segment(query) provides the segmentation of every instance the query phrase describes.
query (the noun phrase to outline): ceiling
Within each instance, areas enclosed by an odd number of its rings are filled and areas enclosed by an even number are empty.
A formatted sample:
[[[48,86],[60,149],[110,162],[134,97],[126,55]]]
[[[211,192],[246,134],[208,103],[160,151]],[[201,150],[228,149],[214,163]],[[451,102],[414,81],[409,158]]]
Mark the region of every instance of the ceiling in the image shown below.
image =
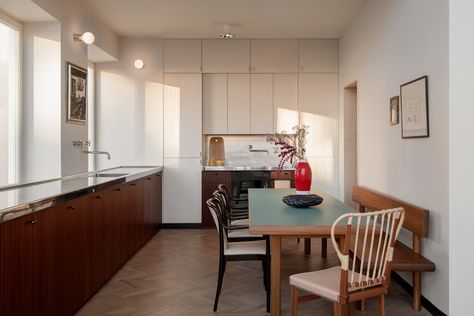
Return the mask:
[[[20,22],[38,22],[55,21],[55,19],[49,14],[31,1],[29,0],[0,0],[0,11],[8,15],[16,20]]]
[[[346,27],[355,17],[368,0],[85,0],[100,18],[120,36],[153,36],[165,38],[214,38],[224,31],[234,32],[237,38],[339,38]]]

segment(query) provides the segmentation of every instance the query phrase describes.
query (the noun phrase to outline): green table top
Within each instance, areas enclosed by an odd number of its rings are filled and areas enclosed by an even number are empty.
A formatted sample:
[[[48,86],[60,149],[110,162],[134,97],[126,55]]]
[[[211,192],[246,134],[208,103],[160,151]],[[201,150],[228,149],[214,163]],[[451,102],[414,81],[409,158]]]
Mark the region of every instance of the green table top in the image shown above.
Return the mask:
[[[282,199],[285,195],[296,194],[295,189],[249,189],[250,230],[252,233],[301,235],[324,234],[329,234],[333,222],[340,216],[347,213],[355,212],[354,209],[332,196],[320,190],[312,190],[312,192],[321,196],[325,200],[319,205],[307,208],[298,208],[290,207],[283,203]]]

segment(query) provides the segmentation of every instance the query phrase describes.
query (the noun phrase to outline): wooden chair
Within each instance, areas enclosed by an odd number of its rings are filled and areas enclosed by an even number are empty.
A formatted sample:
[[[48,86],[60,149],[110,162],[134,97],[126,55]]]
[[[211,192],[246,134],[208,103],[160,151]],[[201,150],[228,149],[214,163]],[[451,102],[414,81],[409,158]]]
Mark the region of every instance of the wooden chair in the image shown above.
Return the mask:
[[[341,266],[318,271],[290,275],[292,315],[297,315],[297,307],[298,303],[320,298],[325,298],[333,301],[334,316],[349,315],[349,303],[372,297],[379,297],[379,315],[385,316],[384,297],[390,286],[391,263],[394,250],[394,245],[403,223],[405,214],[403,208],[397,208],[369,213],[352,213],[343,215],[336,220],[332,226],[331,237],[336,252],[341,262]],[[368,247],[362,248],[362,253],[367,253],[369,258],[373,258],[373,264],[356,266],[355,259],[350,264],[349,255],[349,247],[352,237],[357,241],[361,238]],[[335,236],[336,230],[344,234],[341,238],[341,247],[337,244]],[[312,294],[298,297],[298,289]],[[345,227],[337,226],[345,221],[348,223]]]
[[[222,215],[222,207],[216,198],[206,201],[215,223],[219,237],[219,265],[218,280],[213,310],[217,312],[218,303],[222,285],[226,264],[229,261],[249,261],[256,260],[261,261],[264,275],[263,280],[266,293],[267,312],[269,312],[270,304],[270,258],[269,243],[268,239],[264,239],[247,241],[236,241],[232,242],[228,240],[225,230],[231,231],[234,230],[245,229],[245,226],[228,226]]]
[[[412,308],[416,311],[421,310],[421,272],[435,271],[436,267],[434,263],[422,256],[422,237],[428,237],[429,231],[429,211],[419,207],[359,185],[354,185],[352,195],[353,200],[358,203],[358,210],[362,213],[368,211],[378,211],[383,209],[401,207],[405,210],[405,220],[402,227],[412,233],[412,243],[411,248],[398,240],[395,244],[395,254],[392,263],[392,271],[404,271],[413,273],[413,289]],[[362,257],[361,254],[356,252],[356,256],[360,260],[366,261],[368,259]],[[363,300],[359,309],[364,310]]]

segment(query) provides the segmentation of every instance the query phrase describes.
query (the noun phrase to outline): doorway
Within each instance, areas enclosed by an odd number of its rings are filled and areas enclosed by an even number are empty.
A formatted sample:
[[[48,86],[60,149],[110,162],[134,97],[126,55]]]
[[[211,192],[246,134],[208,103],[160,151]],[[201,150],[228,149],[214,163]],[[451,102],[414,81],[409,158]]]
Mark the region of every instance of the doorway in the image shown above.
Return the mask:
[[[344,88],[344,124],[344,198],[344,202],[351,206],[356,207],[355,203],[352,200],[352,188],[354,184],[357,184],[357,82],[355,82]]]

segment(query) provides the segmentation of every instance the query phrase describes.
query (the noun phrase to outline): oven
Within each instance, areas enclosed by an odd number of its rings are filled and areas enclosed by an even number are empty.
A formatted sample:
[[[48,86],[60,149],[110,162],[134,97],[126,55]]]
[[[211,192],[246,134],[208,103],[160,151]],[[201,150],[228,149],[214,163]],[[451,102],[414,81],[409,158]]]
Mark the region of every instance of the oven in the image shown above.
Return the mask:
[[[255,188],[267,188],[269,183],[270,175],[270,171],[231,171],[231,189],[232,203],[231,207],[235,209],[244,209],[248,208],[248,189]]]

